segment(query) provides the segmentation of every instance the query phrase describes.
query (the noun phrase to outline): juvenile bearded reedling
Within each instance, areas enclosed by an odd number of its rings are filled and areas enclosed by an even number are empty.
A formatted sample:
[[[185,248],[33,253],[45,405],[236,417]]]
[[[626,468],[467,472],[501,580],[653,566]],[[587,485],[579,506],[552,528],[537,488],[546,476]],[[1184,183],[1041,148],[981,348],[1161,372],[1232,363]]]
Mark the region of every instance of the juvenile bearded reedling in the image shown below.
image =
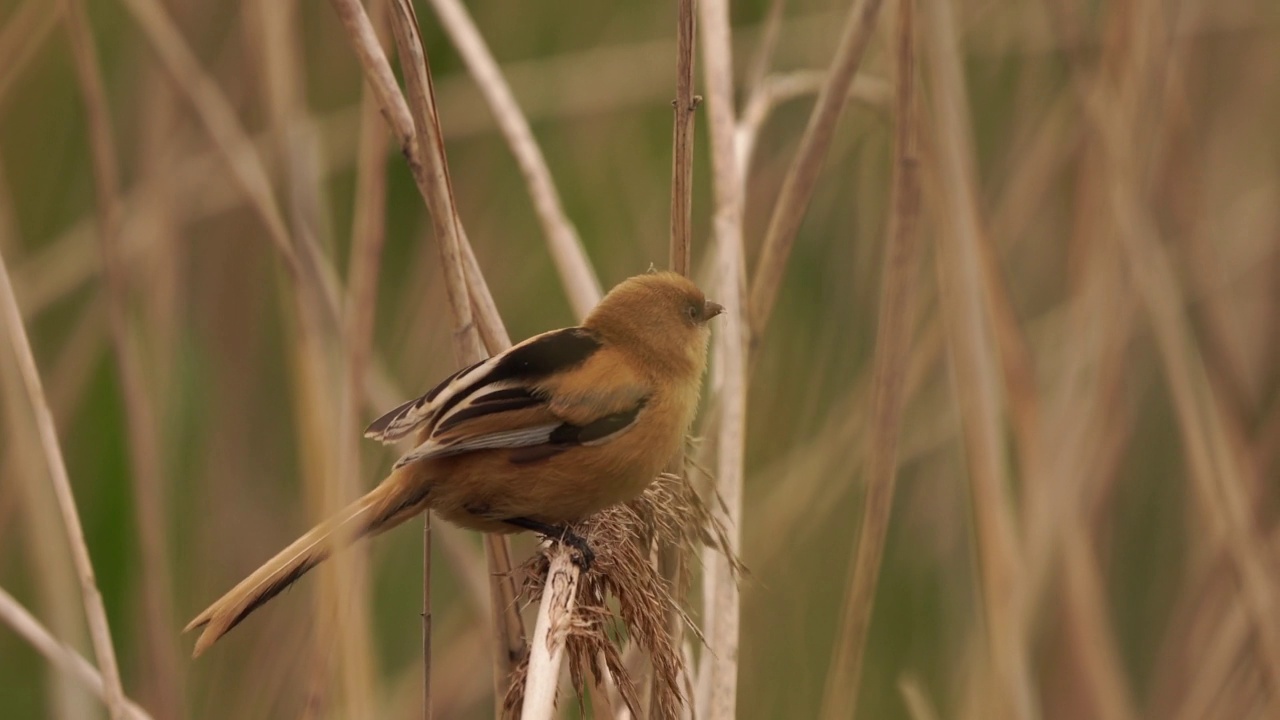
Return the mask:
[[[531,530],[572,542],[590,563],[591,550],[563,527],[609,506],[638,497],[680,447],[695,415],[707,356],[709,321],[724,310],[679,274],[660,272],[632,277],[613,288],[580,326],[546,332],[452,375],[428,393],[393,410],[372,423],[365,436],[388,444],[415,433],[416,446],[396,462],[389,476],[374,489],[298,539],[197,616],[185,630],[204,627],[193,652],[197,656],[255,610],[341,547],[383,532],[428,509],[456,525],[496,534]]]

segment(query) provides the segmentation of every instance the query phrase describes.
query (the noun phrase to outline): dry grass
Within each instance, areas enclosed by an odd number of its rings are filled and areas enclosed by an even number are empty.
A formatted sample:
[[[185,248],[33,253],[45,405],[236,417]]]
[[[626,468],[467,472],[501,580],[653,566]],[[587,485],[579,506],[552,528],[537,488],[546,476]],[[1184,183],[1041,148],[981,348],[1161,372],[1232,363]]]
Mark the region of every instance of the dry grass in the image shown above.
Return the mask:
[[[663,473],[636,501],[606,510],[573,528],[597,553],[590,570],[581,576],[564,567],[558,575],[573,575],[573,612],[548,626],[564,633],[571,680],[580,704],[585,703],[588,671],[595,685],[613,684],[624,704],[635,717],[645,716],[637,679],[624,661],[619,640],[625,636],[632,647],[642,649],[655,678],[650,711],[657,717],[677,717],[689,701],[684,655],[667,625],[670,612],[701,641],[701,634],[680,605],[691,578],[687,570],[697,564],[698,553],[706,546],[726,559],[729,572],[737,579],[744,569],[730,549],[727,529],[704,504],[684,475]],[[549,550],[533,555],[521,569],[526,579],[522,592],[522,603],[546,603],[545,588],[551,566],[565,554],[557,544]],[[509,716],[519,717],[521,708],[528,713],[529,661],[519,666],[504,705]],[[673,547],[684,573],[670,580],[662,576],[651,560],[651,548]]]
[[[145,618],[146,666],[151,679],[148,688],[161,716],[177,715],[182,691],[182,673],[176,643],[169,629],[175,624],[168,544],[163,527],[167,492],[162,479],[159,429],[129,315],[129,288],[121,258],[120,171],[113,130],[95,42],[80,0],[67,0],[62,10],[84,105],[94,180],[98,229],[107,295],[107,314],[118,377],[124,401],[131,470],[135,480],[133,494],[142,560],[142,593]]]
[[[22,321],[4,258],[0,255],[0,315],[4,320],[10,348],[21,377],[24,394],[35,420],[46,469],[57,500],[61,523],[67,539],[98,667],[102,678],[103,698],[113,720],[123,719],[125,712],[125,694],[122,687],[116,655],[101,593],[98,587],[62,451],[26,330]]]
[[[100,697],[122,717],[421,716],[425,681],[436,717],[489,717],[525,702],[507,671],[526,659],[525,622],[535,633],[563,632],[565,667],[532,682],[557,717],[1271,717],[1280,711],[1280,624],[1275,619],[1280,467],[1280,13],[1262,0],[1217,3],[918,2],[919,259],[904,261],[902,0],[578,4],[553,12],[535,4],[332,0],[330,4],[16,1],[0,7],[0,252],[13,290],[4,325],[29,333],[25,363],[0,363],[5,433],[0,437],[0,716],[82,717],[99,711]],[[530,541],[507,545],[437,524],[431,531],[430,656],[417,638],[420,559],[413,533],[393,533],[282,598],[194,666],[168,661],[182,616],[323,512],[372,482],[388,463],[354,429],[461,361],[574,321],[610,283],[649,266],[670,262],[732,309],[721,325],[687,480],[711,501],[666,478],[639,502],[594,519],[581,529],[607,550],[578,581],[569,621],[533,627],[546,561]],[[707,544],[737,549],[753,572],[741,583]]]
[[[914,0],[899,0],[895,25],[895,123],[893,212],[885,256],[872,383],[871,415],[867,459],[867,490],[836,645],[823,699],[823,717],[840,718],[851,716],[856,708],[864,654],[892,508],[897,474],[897,451],[905,402],[904,393],[912,330],[914,326],[918,275],[920,194]]]

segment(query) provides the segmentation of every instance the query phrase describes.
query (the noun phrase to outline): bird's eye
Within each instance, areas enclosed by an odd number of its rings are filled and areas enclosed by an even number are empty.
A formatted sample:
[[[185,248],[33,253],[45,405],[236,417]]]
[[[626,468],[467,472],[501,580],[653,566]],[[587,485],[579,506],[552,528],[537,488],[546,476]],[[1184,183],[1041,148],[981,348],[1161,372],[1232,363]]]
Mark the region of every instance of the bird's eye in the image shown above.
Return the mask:
[[[686,309],[686,314],[690,320],[696,320],[698,316],[699,312],[697,307],[693,305],[688,305]]]

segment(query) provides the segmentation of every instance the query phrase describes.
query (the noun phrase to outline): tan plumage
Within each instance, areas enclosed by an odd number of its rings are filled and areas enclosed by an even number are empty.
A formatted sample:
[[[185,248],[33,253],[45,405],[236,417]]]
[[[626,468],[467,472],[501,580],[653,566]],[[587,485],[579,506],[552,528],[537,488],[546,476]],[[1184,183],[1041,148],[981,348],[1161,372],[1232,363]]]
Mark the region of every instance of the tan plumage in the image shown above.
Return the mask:
[[[416,446],[400,459],[384,482],[283,550],[194,619],[185,629],[204,628],[193,650],[197,656],[257,608],[339,548],[387,530],[430,507],[451,523],[486,532],[508,533],[528,529],[555,534],[564,525],[639,494],[677,451],[694,417],[706,362],[709,320],[722,311],[685,278],[672,273],[650,273],[628,279],[614,288],[580,326],[543,333],[450,377],[427,394],[398,407],[372,423],[365,435],[388,444],[416,432]]]

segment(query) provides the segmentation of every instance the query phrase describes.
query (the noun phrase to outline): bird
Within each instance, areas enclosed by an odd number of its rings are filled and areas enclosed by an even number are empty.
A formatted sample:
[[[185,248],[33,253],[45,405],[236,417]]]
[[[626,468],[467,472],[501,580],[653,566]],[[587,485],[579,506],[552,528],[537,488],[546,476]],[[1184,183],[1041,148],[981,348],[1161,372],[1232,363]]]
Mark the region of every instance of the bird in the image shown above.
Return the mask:
[[[678,273],[649,271],[616,284],[579,326],[544,332],[452,374],[428,392],[389,411],[369,425],[364,436],[388,445],[413,435],[414,446],[395,462],[389,474],[376,487],[300,537],[194,618],[183,632],[204,628],[193,649],[194,658],[336,550],[384,532],[429,509],[457,526],[489,533],[533,531],[577,547],[582,565],[590,565],[592,549],[567,526],[603,509],[636,498],[678,452],[694,420],[706,367],[711,320],[725,310]]]

